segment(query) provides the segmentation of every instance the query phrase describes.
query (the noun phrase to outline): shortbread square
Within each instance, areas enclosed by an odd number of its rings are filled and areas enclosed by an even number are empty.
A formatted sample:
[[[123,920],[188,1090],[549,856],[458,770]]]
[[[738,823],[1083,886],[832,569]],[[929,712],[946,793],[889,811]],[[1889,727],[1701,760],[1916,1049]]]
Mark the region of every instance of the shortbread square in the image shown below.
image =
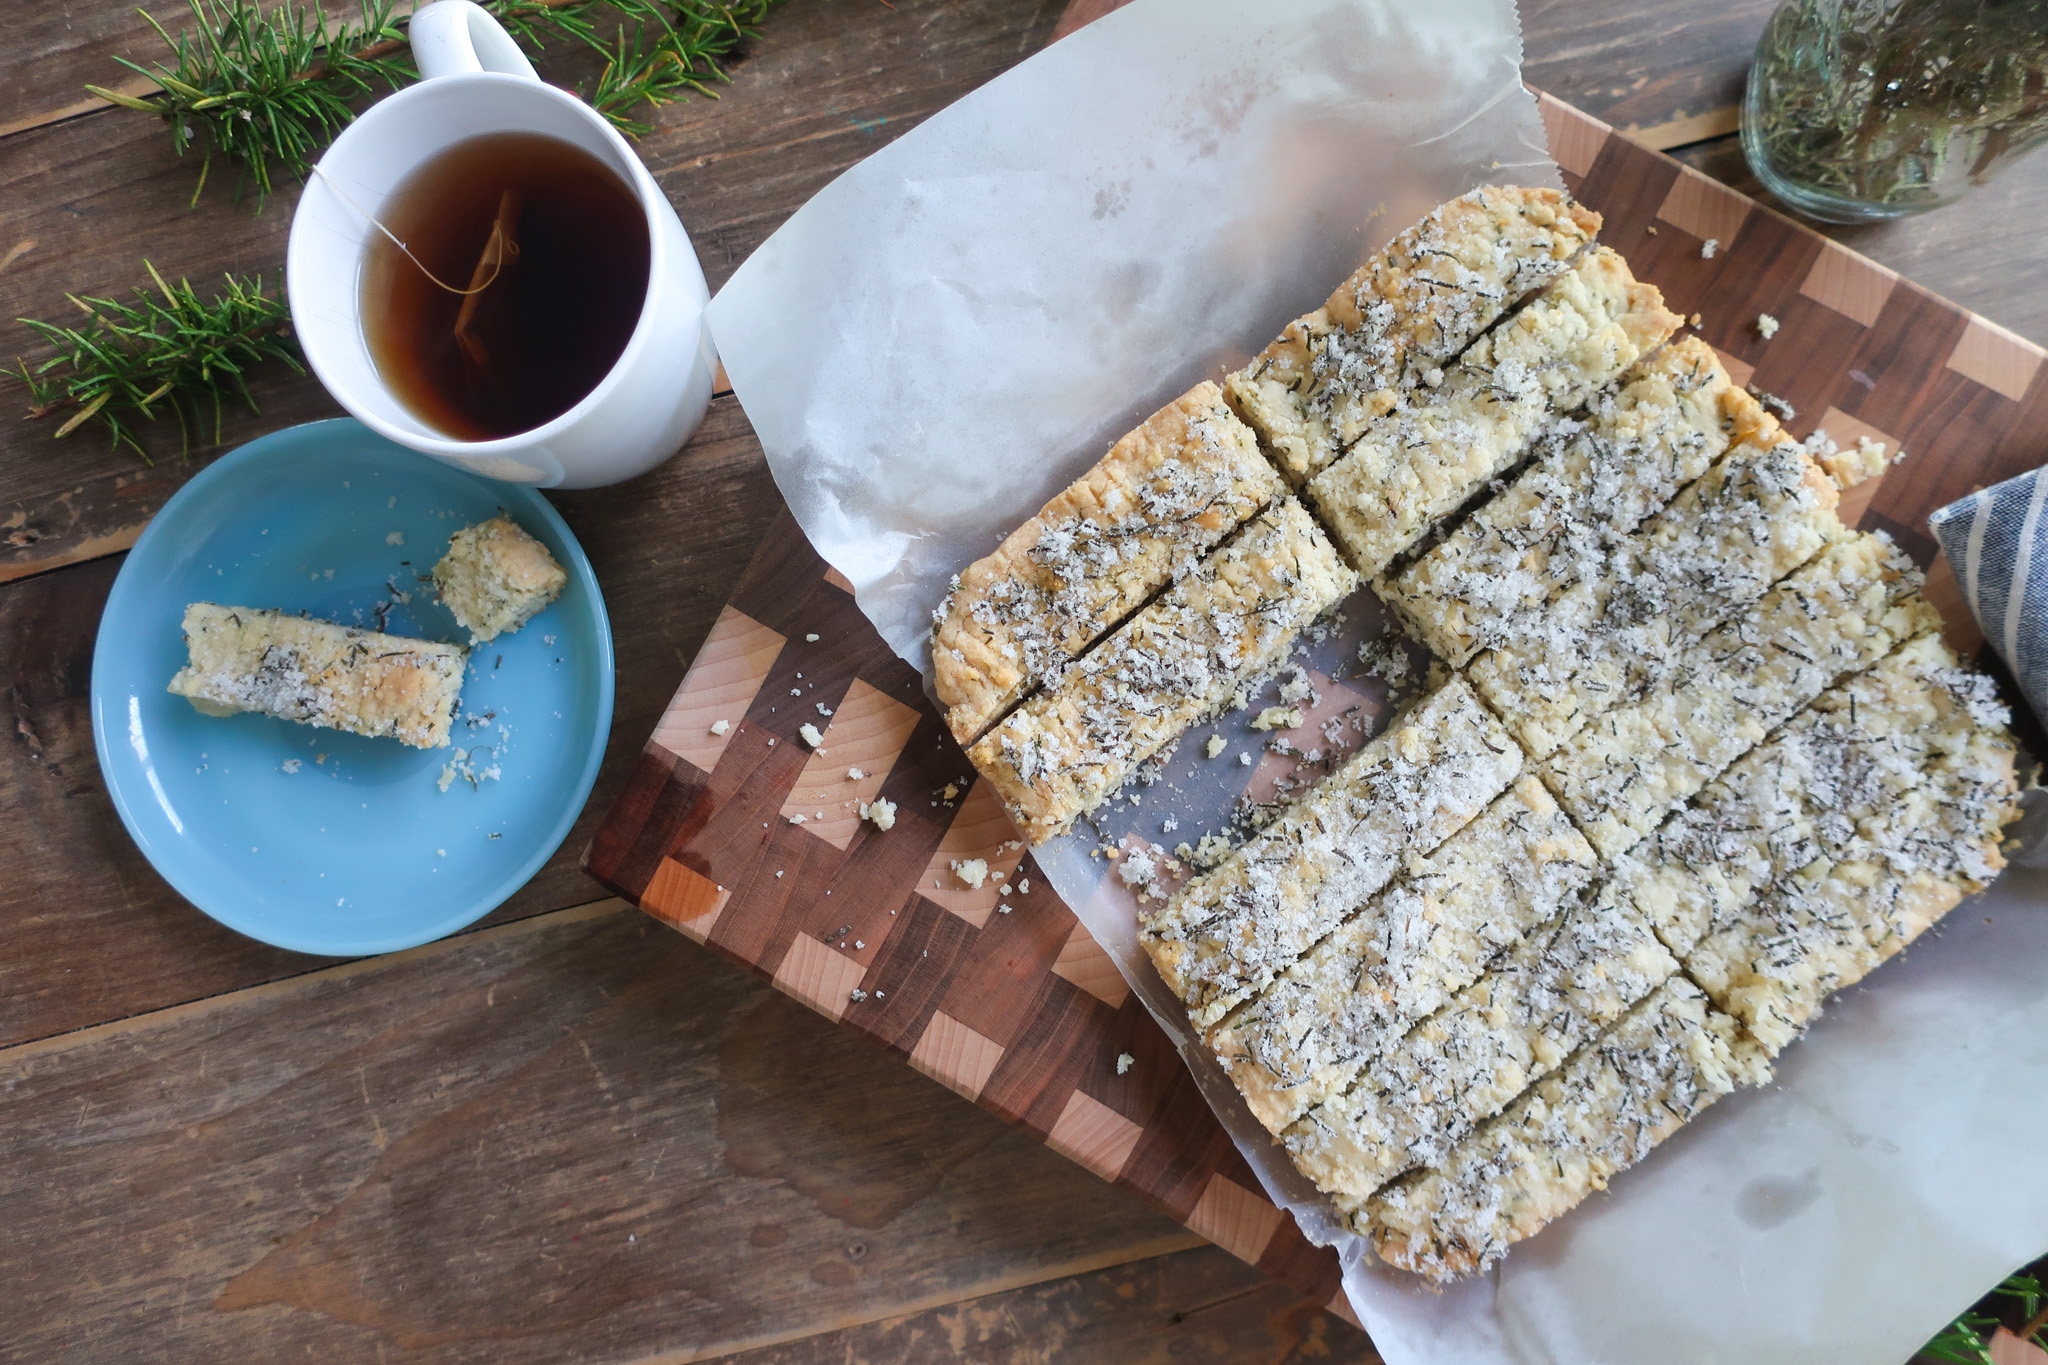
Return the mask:
[[[455,532],[448,551],[431,572],[440,598],[477,645],[517,630],[552,602],[567,583],[567,574],[543,544],[504,514]]]

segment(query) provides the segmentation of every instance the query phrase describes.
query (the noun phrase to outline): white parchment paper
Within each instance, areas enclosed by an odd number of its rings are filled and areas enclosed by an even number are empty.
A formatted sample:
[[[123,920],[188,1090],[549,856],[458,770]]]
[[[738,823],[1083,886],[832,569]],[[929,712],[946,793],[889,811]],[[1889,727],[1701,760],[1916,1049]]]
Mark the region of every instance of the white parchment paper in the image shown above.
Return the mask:
[[[1519,83],[1520,40],[1512,0],[1140,0],[1035,56],[889,145],[820,192],[742,266],[708,311],[722,358],[785,496],[816,547],[855,584],[861,607],[900,654],[927,669],[926,630],[947,583],[1163,401],[1251,355],[1389,236],[1437,203],[1482,183],[1557,184],[1533,104]],[[1038,861],[1169,1032],[1263,1183],[1313,1238],[1339,1247],[1352,1303],[1389,1362],[1898,1362],[2007,1270],[2048,1248],[2048,1185],[2026,1159],[2048,1129],[2048,875],[2018,870],[1843,1000],[1782,1061],[1776,1087],[1727,1098],[1602,1195],[1512,1253],[1492,1275],[1438,1296],[1373,1261],[1253,1122],[1135,946],[1136,901],[1093,852],[1101,842],[1169,848],[1220,827],[1238,799],[1270,800],[1301,759],[1271,752],[1240,713],[1189,735],[1155,786],[1101,814],[1095,831],[1046,845]],[[1359,667],[1356,648],[1382,631],[1378,605],[1363,593],[1301,658],[1321,697],[1296,743],[1335,754],[1381,728],[1389,687]],[[1211,733],[1225,738],[1223,758],[1202,756]]]

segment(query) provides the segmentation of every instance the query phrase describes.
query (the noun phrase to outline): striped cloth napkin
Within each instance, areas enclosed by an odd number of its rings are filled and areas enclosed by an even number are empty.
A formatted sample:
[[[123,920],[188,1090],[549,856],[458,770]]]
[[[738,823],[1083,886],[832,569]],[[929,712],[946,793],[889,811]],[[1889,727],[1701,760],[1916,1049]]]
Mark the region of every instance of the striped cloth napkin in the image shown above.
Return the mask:
[[[2037,716],[2048,722],[2048,516],[2048,466],[1970,494],[1933,512],[1928,521],[1986,638],[2007,664]]]

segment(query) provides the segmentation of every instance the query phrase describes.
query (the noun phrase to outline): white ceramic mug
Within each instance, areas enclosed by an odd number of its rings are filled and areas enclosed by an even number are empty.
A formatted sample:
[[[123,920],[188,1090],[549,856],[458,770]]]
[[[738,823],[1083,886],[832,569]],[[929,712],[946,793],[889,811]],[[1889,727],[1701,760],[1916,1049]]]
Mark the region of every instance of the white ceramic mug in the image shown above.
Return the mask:
[[[438,0],[414,13],[410,42],[423,80],[378,102],[335,140],[307,185],[293,218],[287,261],[287,291],[296,332],[314,373],[342,406],[372,429],[401,444],[488,477],[545,487],[592,488],[643,473],[678,451],[694,430],[708,405],[717,358],[702,316],[709,294],[698,258],[673,208],[628,144],[602,117],[574,96],[541,82],[515,42],[490,15],[469,0]],[[572,143],[610,167],[640,200],[651,245],[648,292],[635,329],[617,363],[589,394],[560,417],[524,433],[486,441],[452,440],[414,415],[380,378],[366,339],[358,305],[366,241],[391,194],[423,163],[465,138],[505,131],[539,133]]]

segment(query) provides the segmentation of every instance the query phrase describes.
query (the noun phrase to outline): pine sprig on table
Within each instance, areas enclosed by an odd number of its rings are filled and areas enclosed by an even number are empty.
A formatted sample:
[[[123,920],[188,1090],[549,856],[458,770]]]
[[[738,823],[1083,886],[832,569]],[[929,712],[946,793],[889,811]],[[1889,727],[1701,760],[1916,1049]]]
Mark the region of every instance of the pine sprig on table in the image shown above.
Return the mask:
[[[158,91],[142,97],[90,84],[87,91],[124,107],[157,114],[170,124],[178,153],[205,137],[199,192],[215,152],[244,170],[263,198],[284,178],[303,178],[326,144],[354,117],[356,102],[382,87],[395,89],[417,78],[394,0],[364,0],[361,22],[331,28],[314,0],[288,0],[267,12],[254,0],[190,0],[195,31],[174,38],[152,18],[144,16],[172,50],[172,60],[146,68],[123,57],[120,64],[158,84]],[[632,112],[692,93],[713,94],[711,83],[727,80],[722,61],[756,33],[754,27],[777,0],[483,0],[484,5],[531,55],[540,56],[559,43],[600,53],[606,64],[585,97],[619,129],[637,137],[652,130]]]
[[[187,280],[169,285],[152,264],[144,262],[156,292],[138,288],[131,303],[109,298],[67,296],[91,319],[82,329],[31,319],[18,319],[55,346],[59,354],[35,367],[17,360],[18,369],[32,396],[31,419],[69,414],[53,435],[64,438],[91,421],[107,429],[114,449],[126,445],[147,463],[153,463],[136,436],[135,422],[173,415],[179,423],[184,453],[190,449],[194,422],[210,410],[213,439],[220,441],[225,405],[231,399],[257,410],[246,383],[246,370],[272,359],[305,373],[283,297],[265,293],[262,277],[226,277],[226,290],[207,302]]]

